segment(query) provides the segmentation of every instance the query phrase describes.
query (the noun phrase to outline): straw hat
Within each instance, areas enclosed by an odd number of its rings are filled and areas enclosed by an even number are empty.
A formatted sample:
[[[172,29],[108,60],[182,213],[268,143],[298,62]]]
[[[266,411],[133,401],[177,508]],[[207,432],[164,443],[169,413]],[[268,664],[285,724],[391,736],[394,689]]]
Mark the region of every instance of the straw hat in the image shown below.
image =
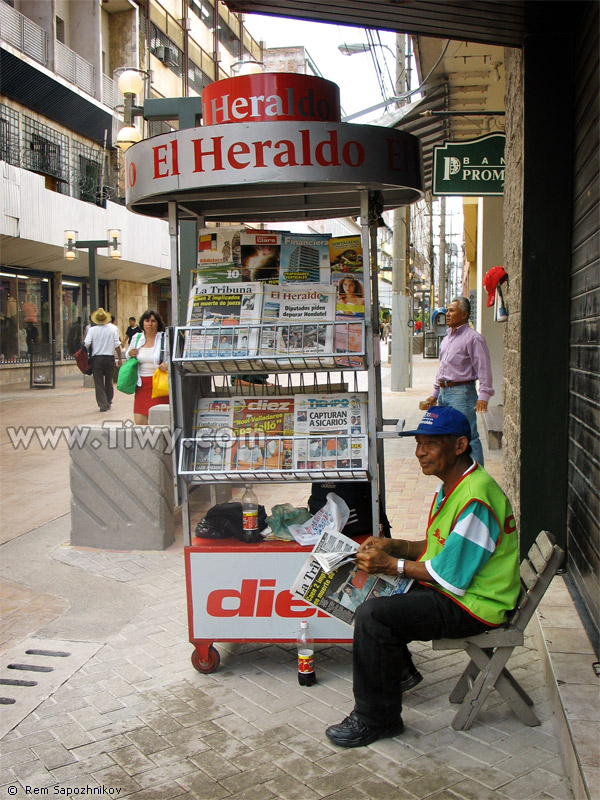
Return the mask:
[[[107,312],[101,307],[91,314],[91,320],[94,324],[99,325],[103,325],[109,323],[111,320],[111,315]]]

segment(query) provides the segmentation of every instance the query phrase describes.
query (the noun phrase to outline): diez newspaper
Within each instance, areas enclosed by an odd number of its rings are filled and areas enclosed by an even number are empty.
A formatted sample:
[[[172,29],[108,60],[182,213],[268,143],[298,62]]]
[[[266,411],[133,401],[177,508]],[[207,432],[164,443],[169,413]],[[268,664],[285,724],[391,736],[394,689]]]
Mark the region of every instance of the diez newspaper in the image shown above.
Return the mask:
[[[233,419],[232,424],[233,440],[231,460],[231,468],[236,471],[248,469],[275,470],[290,469],[292,462],[292,439],[284,437],[293,435],[294,413],[294,397],[268,396],[259,397],[238,397],[233,399]]]
[[[332,352],[333,344],[333,323],[335,312],[335,295],[331,284],[285,284],[277,286],[264,286],[263,303],[263,322],[260,351],[264,355],[273,355],[310,354]]]
[[[341,393],[326,395],[297,395],[295,400],[294,419],[294,432],[296,436],[294,442],[293,464],[295,469],[366,469],[368,457],[367,449],[367,393]]]
[[[194,329],[187,332],[184,350],[184,358],[212,358],[245,357],[256,355],[258,345],[262,299],[262,285],[258,283],[244,283],[195,285],[191,288],[186,323]]]
[[[332,529],[326,529],[301,569],[290,590],[293,596],[297,597],[351,626],[358,606],[368,598],[386,596],[404,593],[410,588],[413,580],[379,574],[369,574],[357,569],[353,558],[359,546],[357,542]],[[328,564],[337,562],[338,566],[330,569]],[[332,553],[345,559],[331,558]]]

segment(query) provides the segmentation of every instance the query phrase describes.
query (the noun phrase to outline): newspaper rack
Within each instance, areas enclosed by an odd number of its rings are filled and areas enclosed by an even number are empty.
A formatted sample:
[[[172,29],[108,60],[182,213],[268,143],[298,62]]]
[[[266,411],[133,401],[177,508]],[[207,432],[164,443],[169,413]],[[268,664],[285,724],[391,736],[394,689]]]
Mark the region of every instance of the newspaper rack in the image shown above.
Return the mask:
[[[215,330],[208,332],[193,325],[175,327],[172,346],[171,401],[174,428],[180,436],[175,461],[178,494],[182,508],[190,641],[194,646],[191,662],[199,672],[210,673],[219,667],[220,658],[213,641],[294,642],[301,618],[308,618],[317,641],[348,642],[353,629],[291,595],[290,589],[310,549],[288,542],[241,543],[236,540],[193,540],[189,494],[206,486],[236,485],[248,480],[281,483],[325,479],[370,481],[374,532],[379,530],[379,503],[385,504],[385,486],[378,326],[377,227],[382,212],[414,202],[424,195],[418,140],[407,132],[370,125],[315,121],[298,118],[183,128],[136,143],[125,154],[126,199],[129,210],[169,221],[172,319],[181,322],[180,288],[196,265],[190,225],[258,223],[357,217],[364,269],[364,319],[317,323],[334,327],[322,342],[313,322],[301,322],[304,333],[289,349],[275,345],[267,352],[263,335],[273,320],[241,321],[236,330],[223,331],[223,344],[216,344]],[[340,378],[338,391],[345,392],[344,372],[366,374],[369,387],[365,426],[361,432],[365,457],[359,468],[295,465],[237,470],[210,462],[199,469],[190,461],[198,444],[193,425],[198,399],[227,395],[227,381],[247,383],[247,392],[267,397],[290,391],[276,380],[282,375],[294,376],[299,390],[311,395],[318,389],[305,386],[303,375],[310,371]],[[330,343],[341,323],[349,349],[341,351]],[[265,375],[275,377],[272,387],[251,379]],[[247,350],[243,348],[242,326],[249,332]],[[253,141],[252,158],[240,156]],[[212,344],[189,349],[212,336]],[[287,164],[278,149],[286,143]],[[323,148],[331,150],[331,158],[323,159]],[[251,75],[250,80],[259,83],[264,77]],[[360,330],[360,342],[350,335]],[[295,74],[294,81],[309,79]]]
[[[266,348],[259,346],[253,348],[249,345],[237,349],[235,355],[228,352],[226,336],[239,336],[244,333],[248,342],[254,340],[262,343],[264,332],[274,325],[261,323],[225,326],[221,323],[213,327],[219,332],[213,337],[218,340],[215,346],[205,344],[191,354],[188,342],[192,337],[202,335],[203,329],[191,325],[175,327],[172,361],[180,365],[187,372],[200,374],[265,373],[285,373],[308,370],[331,371],[363,369],[365,364],[365,320],[314,323],[288,323],[279,321],[275,327],[284,331],[292,328],[301,330],[298,346],[292,348],[289,344],[275,352],[265,352]],[[341,339],[348,342],[352,337],[359,345],[357,350],[343,349],[315,352],[315,347],[307,342],[314,337],[329,338],[333,341]]]

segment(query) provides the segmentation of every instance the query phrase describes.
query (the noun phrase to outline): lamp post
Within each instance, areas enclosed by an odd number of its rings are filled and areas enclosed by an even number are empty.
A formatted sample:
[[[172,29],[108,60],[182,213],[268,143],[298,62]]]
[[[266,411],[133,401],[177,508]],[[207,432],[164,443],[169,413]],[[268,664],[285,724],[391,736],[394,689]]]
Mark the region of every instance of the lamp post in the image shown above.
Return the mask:
[[[108,229],[106,240],[78,240],[78,231],[70,230],[65,230],[64,258],[69,262],[79,258],[78,249],[88,249],[89,280],[90,288],[90,311],[98,309],[98,283],[96,269],[96,253],[98,249],[108,248],[112,259],[121,259],[121,253],[119,249],[121,231],[117,229]]]

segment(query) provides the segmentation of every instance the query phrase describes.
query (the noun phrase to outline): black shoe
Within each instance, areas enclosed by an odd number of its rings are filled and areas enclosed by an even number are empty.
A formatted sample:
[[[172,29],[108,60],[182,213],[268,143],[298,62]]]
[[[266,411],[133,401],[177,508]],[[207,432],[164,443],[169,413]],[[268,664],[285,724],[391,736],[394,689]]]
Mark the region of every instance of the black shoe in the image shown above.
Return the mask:
[[[404,693],[415,687],[422,682],[423,678],[422,674],[411,664],[411,668],[404,673],[401,680],[400,687],[402,693]]]
[[[401,719],[391,725],[374,727],[365,725],[357,716],[355,710],[339,724],[331,726],[326,730],[327,737],[335,744],[342,747],[359,747],[368,745],[382,738],[389,738],[397,736],[404,732],[404,725]]]

